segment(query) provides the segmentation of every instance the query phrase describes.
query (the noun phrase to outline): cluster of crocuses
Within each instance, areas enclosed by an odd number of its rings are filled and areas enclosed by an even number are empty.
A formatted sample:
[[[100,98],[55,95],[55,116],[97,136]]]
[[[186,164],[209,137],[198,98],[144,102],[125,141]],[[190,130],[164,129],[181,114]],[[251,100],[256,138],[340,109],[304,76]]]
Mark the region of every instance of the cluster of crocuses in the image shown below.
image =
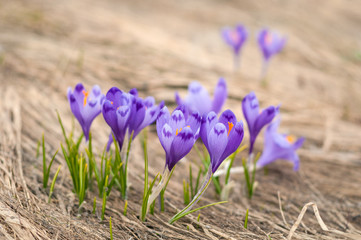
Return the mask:
[[[261,74],[261,78],[265,77],[270,60],[272,56],[280,52],[283,48],[286,42],[286,37],[282,36],[275,32],[270,31],[267,29],[262,29],[258,35],[258,44],[263,56],[263,65]],[[248,32],[246,28],[241,24],[237,24],[234,28],[228,27],[222,29],[222,34],[223,38],[228,45],[233,49],[234,57],[234,64],[235,70],[239,68],[240,62],[240,57],[242,48],[248,37]]]
[[[175,97],[178,107],[171,113],[162,101],[157,106],[153,97],[140,98],[136,89],[132,89],[127,93],[113,86],[104,96],[101,92],[99,86],[94,86],[90,92],[86,91],[82,84],[78,84],[73,90],[69,87],[68,94],[71,110],[83,129],[83,133],[88,141],[91,123],[101,112],[111,132],[108,148],[113,138],[117,141],[119,151],[123,150],[125,141],[132,140],[139,134],[141,130],[156,121],[156,127],[158,136],[165,153],[165,166],[162,180],[152,193],[148,202],[152,203],[163,188],[176,164],[190,152],[197,139],[200,138],[208,151],[210,158],[210,163],[207,177],[198,193],[186,208],[177,215],[189,211],[202,195],[209,183],[212,176],[224,160],[238,149],[244,137],[244,129],[242,121],[239,121],[231,110],[226,110],[218,116],[227,98],[227,83],[222,77],[216,86],[212,100],[208,92],[199,82],[193,82],[189,85],[188,94],[183,100],[176,92]],[[271,122],[279,112],[279,106],[272,106],[260,111],[256,95],[252,92],[242,100],[242,110],[248,126],[250,137],[250,145],[249,149],[250,159],[253,154],[254,144],[259,133],[265,125],[270,124],[266,131],[264,151],[257,163],[258,168],[272,162],[277,159],[286,159],[294,162],[295,170],[299,165],[299,160],[295,151],[302,145],[303,139],[296,140],[295,138],[276,133],[279,124],[279,120]],[[173,220],[178,219],[176,214]]]

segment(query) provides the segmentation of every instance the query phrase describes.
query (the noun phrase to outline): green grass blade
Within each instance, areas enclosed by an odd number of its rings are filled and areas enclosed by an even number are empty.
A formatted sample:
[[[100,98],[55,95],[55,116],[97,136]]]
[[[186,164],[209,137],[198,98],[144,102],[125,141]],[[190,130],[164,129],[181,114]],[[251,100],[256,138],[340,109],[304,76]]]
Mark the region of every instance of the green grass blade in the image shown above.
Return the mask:
[[[248,223],[248,219],[249,209],[247,209],[246,212],[244,226],[245,229],[247,229]]]
[[[61,167],[61,165],[60,165],[57,170],[53,178],[51,185],[48,199],[48,202],[49,204],[54,190],[56,180],[60,171]]]
[[[48,179],[46,175],[46,168],[47,170],[46,161],[46,155],[45,148],[44,133],[42,135],[42,148],[43,164],[43,188],[46,189],[47,187]]]
[[[59,112],[56,110],[59,123],[61,127],[64,138],[67,145],[68,149],[70,149],[70,144],[68,138],[67,138],[65,130],[60,116]]]
[[[171,224],[175,223],[174,222],[187,215],[200,210],[208,207],[220,204],[227,203],[227,201],[220,201],[222,202],[218,202],[210,204],[194,209],[181,214],[175,218],[173,220],[173,218],[168,222]]]

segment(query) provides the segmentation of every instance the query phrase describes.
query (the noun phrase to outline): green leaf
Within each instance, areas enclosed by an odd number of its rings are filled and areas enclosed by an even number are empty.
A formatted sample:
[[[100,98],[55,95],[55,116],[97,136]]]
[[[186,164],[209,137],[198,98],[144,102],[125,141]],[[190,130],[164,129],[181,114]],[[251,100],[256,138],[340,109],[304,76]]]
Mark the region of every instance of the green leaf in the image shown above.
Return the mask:
[[[187,215],[200,210],[208,207],[220,204],[227,203],[227,201],[220,201],[222,202],[218,202],[206,205],[192,210],[181,214],[175,218],[173,218],[168,222],[171,224],[175,223],[174,222]]]

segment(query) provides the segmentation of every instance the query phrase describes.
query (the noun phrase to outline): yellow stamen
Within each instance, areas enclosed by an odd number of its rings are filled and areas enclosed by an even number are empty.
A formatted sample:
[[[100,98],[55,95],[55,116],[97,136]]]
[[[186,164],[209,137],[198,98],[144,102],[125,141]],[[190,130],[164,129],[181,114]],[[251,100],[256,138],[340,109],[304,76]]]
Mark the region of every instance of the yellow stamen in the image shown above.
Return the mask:
[[[288,135],[287,137],[286,135],[286,140],[291,144],[295,142],[296,141],[296,137],[293,135]]]
[[[88,96],[89,94],[89,92],[86,92],[84,89],[82,92],[84,96],[84,107],[86,105]]]
[[[180,130],[176,129],[176,137],[182,130],[182,128],[178,129]]]
[[[234,124],[229,122],[228,121],[229,130],[228,131],[228,135],[226,136],[229,136],[230,132],[234,126]]]

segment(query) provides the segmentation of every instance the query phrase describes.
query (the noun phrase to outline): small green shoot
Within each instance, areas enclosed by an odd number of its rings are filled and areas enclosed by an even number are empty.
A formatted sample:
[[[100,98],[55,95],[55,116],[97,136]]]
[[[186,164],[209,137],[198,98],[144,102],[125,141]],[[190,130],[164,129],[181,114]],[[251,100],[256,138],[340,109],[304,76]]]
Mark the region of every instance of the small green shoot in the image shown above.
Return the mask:
[[[40,153],[40,147],[41,143],[39,140],[37,143],[36,154],[36,158],[38,158]]]
[[[116,140],[115,136],[113,134],[113,140],[115,147],[115,153],[114,162],[113,160],[111,166],[112,172],[112,176],[116,178],[114,180],[116,185],[120,191],[122,198],[122,199],[126,200],[127,198],[128,179],[127,178],[128,174],[127,169],[130,151],[133,136],[134,132],[132,132],[129,138],[127,149],[125,155],[125,159],[124,163],[123,160],[121,156],[119,147]]]
[[[61,165],[60,165],[57,170],[53,178],[51,185],[48,199],[48,202],[49,204],[54,190],[55,183],[61,168]]]
[[[113,240],[112,226],[112,221],[110,216],[109,221],[109,225],[110,235],[110,239]]]
[[[101,220],[104,220],[105,211],[106,207],[107,195],[107,191],[104,190],[103,193],[102,209],[101,216]],[[104,187],[105,189],[108,184],[108,176],[106,176],[106,179],[104,185]]]
[[[85,198],[86,192],[88,188],[88,165],[83,155],[79,151],[80,144],[84,136],[83,132],[76,142],[73,139],[73,134],[74,126],[70,133],[69,138],[66,134],[62,121],[58,112],[57,111],[58,120],[61,127],[66,144],[65,148],[61,143],[61,148],[66,162],[72,179],[74,191],[78,198],[79,208],[83,202]]]
[[[43,164],[43,188],[46,189],[48,185],[49,178],[50,172],[51,167],[56,156],[58,152],[58,150],[56,151],[51,160],[48,166],[47,167],[46,160],[46,152],[45,147],[44,134],[42,134],[42,146]],[[38,156],[38,153],[37,154]]]
[[[248,223],[248,219],[249,209],[247,209],[246,212],[244,224],[244,228],[247,229]]]
[[[187,205],[188,205],[191,199],[193,199],[198,191],[200,180],[201,175],[202,173],[202,169],[200,168],[197,175],[196,182],[194,185],[193,180],[193,174],[191,165],[189,165],[189,182],[185,180],[183,182],[183,188],[184,204]]]
[[[242,163],[244,170],[244,176],[245,176],[247,191],[249,200],[250,198],[251,200],[254,193],[255,187],[256,186],[255,183],[256,165],[258,158],[259,160],[260,154],[261,153],[258,153],[255,159],[255,161],[253,161],[253,167],[251,175],[250,173],[247,162],[245,158],[242,159]]]
[[[183,180],[183,200],[185,205],[188,205],[190,201],[190,193],[191,195],[188,182],[185,181],[187,180]]]
[[[123,213],[124,216],[128,215],[127,214],[127,210],[128,202],[126,199],[125,201]]]
[[[92,213],[95,214],[96,212],[96,197],[94,197],[93,204],[93,208]]]
[[[164,212],[165,207],[164,204],[164,195],[167,187],[172,175],[173,175],[174,170],[176,166],[174,166],[170,173],[166,183],[162,190],[161,189],[160,196],[160,203],[161,207],[160,211],[163,212]]]

